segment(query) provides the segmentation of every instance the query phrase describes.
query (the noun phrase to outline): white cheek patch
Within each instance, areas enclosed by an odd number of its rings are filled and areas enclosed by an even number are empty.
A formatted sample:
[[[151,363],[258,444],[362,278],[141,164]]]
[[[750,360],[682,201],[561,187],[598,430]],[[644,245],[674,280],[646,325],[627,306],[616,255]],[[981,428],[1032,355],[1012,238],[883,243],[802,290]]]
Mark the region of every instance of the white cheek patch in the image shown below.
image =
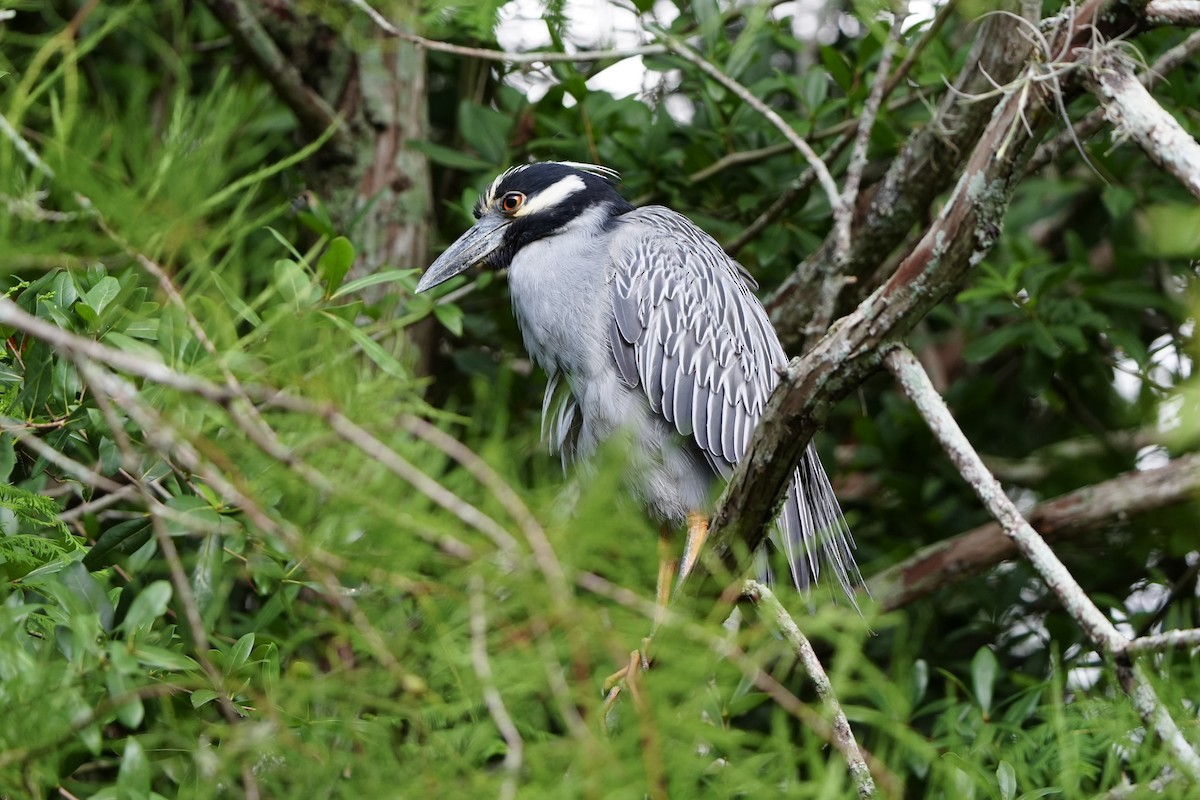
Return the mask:
[[[586,185],[583,179],[577,175],[569,175],[529,198],[525,203],[515,214],[516,218],[533,215],[557,205],[573,194],[585,189]]]

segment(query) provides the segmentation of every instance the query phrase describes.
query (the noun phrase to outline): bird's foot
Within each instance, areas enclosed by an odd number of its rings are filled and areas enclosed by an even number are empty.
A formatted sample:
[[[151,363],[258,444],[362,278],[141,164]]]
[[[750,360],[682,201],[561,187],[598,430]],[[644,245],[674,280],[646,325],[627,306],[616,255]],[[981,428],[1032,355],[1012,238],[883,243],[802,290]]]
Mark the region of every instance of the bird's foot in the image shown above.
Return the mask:
[[[603,685],[605,696],[602,712],[602,718],[607,729],[610,725],[610,717],[621,694],[626,691],[634,703],[638,704],[641,699],[639,680],[640,673],[648,670],[650,666],[649,650],[650,636],[642,640],[642,649],[631,651],[626,665],[606,678]]]

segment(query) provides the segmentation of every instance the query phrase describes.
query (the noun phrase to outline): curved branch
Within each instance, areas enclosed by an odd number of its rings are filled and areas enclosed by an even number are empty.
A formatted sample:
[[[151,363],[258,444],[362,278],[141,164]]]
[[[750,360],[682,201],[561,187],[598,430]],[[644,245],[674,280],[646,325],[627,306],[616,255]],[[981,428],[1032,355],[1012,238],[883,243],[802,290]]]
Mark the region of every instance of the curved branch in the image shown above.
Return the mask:
[[[1028,516],[1028,520],[1048,542],[1066,540],[1092,531],[1116,519],[1191,500],[1200,489],[1200,454],[1192,454],[1174,460],[1156,469],[1128,472],[1103,482],[1077,490],[1040,504]],[[1017,549],[998,524],[993,522],[921,549],[905,560],[872,577],[867,583],[870,593],[885,611],[895,610],[946,586],[968,578],[1017,555]]]
[[[1142,664],[1130,661],[1130,642],[1087,594],[1042,537],[1023,517],[985,466],[913,354],[905,348],[898,348],[887,356],[887,364],[958,471],[1039,575],[1044,583],[1102,654],[1120,659],[1117,668],[1119,681],[1146,725],[1155,731],[1182,770],[1193,780],[1200,780],[1200,756],[1184,736],[1153,688]],[[1176,631],[1163,637],[1146,637],[1153,647],[1186,645],[1196,631]],[[1165,644],[1153,640],[1163,639]]]
[[[281,51],[252,13],[240,0],[204,0],[206,6],[229,32],[275,90],[279,97],[290,108],[309,135],[318,136],[327,130],[336,126],[335,140],[343,144],[344,134],[341,129],[341,121],[332,108],[310,87],[304,82],[297,68]]]
[[[833,691],[832,684],[811,643],[769,587],[757,581],[749,580],[743,586],[743,595],[750,598],[770,620],[774,626],[789,643],[820,697],[834,717],[833,732],[838,744],[838,748],[847,758],[849,769],[856,785],[858,797],[864,800],[875,796],[875,786],[870,772],[847,719]]]
[[[397,28],[364,0],[346,0],[367,15],[378,28],[388,35],[413,43],[425,49],[484,60],[518,64],[620,60],[632,57],[667,53],[669,49],[660,43],[627,48],[569,53],[553,51],[512,52],[455,45],[432,40]]]

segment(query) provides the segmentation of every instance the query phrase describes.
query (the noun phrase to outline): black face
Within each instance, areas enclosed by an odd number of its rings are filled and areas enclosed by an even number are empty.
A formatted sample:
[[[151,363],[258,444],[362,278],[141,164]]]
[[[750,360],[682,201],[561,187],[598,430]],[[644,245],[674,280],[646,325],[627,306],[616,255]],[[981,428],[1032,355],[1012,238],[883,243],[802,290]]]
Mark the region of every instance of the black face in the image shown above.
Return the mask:
[[[580,231],[586,231],[586,225],[606,227],[634,207],[618,194],[610,183],[618,178],[616,173],[601,166],[549,162],[516,167],[496,178],[476,204],[474,214],[478,222],[445,250],[426,271],[417,285],[416,292],[426,291],[478,264],[498,269],[507,268],[518,251],[530,243],[557,233],[590,211],[592,216]]]
[[[507,268],[516,252],[529,243],[556,233],[568,223],[590,209],[603,205],[612,218],[631,210],[633,206],[618,194],[606,176],[578,169],[565,163],[547,162],[514,168],[498,177],[476,203],[473,212],[477,220],[489,215],[498,215],[510,221],[504,231],[502,245],[486,257],[487,266],[497,269]]]

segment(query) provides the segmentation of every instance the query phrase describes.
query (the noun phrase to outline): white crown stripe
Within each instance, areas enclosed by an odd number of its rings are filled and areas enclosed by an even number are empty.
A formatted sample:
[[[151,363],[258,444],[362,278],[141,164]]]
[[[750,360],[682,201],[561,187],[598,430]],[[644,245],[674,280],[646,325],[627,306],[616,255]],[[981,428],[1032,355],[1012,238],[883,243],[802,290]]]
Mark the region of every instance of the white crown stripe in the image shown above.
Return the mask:
[[[536,214],[559,204],[572,195],[587,188],[584,180],[577,175],[569,175],[528,198],[523,206],[516,212],[515,216],[522,217]]]
[[[509,177],[513,175],[538,164],[556,164],[594,175],[612,183],[620,182],[620,173],[616,170],[606,166],[581,162],[564,161],[554,162],[536,162],[532,164],[518,165],[511,167],[500,174],[491,182],[484,194],[482,204],[483,208],[489,208],[493,205],[497,198],[496,194],[501,184]],[[553,204],[548,199],[544,202],[527,204],[522,210],[520,214],[533,213],[529,210],[532,204],[538,211]],[[548,192],[553,190],[564,181],[560,182],[539,193],[538,197],[547,197]],[[579,189],[575,189],[558,195],[554,202],[558,202]],[[581,183],[579,188],[584,188]]]

